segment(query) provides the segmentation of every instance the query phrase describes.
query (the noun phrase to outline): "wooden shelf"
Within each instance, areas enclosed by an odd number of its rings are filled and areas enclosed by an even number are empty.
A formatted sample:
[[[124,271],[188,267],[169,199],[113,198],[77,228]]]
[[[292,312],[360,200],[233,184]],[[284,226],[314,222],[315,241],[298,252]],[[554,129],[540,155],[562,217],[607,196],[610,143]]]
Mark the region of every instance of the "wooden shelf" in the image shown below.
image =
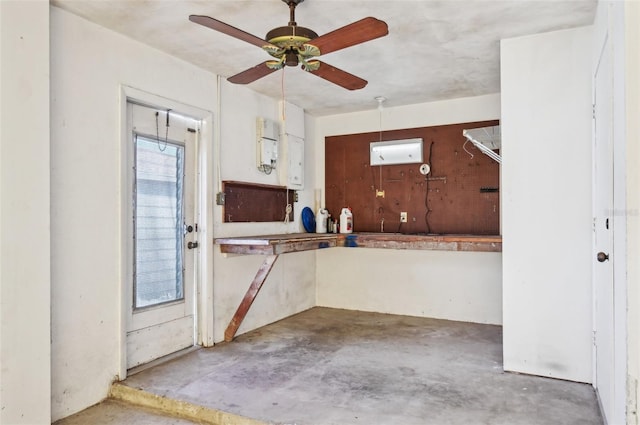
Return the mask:
[[[391,249],[432,250],[482,252],[502,252],[502,236],[450,235],[412,235],[389,233],[352,233],[350,240],[358,246],[356,247]],[[222,253],[246,254],[255,255],[274,255],[340,246],[341,247],[347,246],[347,234],[324,234],[300,233],[291,234],[221,238],[215,240],[216,244],[220,245]]]
[[[215,239],[216,244],[220,245],[222,253],[249,254],[275,255],[292,252],[298,252],[333,247],[337,246],[338,235],[334,234],[325,234],[300,233],[296,234],[289,234],[223,238]]]
[[[451,235],[415,235],[384,233],[354,233],[350,243],[355,243],[357,247],[372,248],[395,249],[422,250],[458,251],[479,252],[502,252],[502,236]],[[338,246],[348,246],[346,235],[339,235],[338,242]]]

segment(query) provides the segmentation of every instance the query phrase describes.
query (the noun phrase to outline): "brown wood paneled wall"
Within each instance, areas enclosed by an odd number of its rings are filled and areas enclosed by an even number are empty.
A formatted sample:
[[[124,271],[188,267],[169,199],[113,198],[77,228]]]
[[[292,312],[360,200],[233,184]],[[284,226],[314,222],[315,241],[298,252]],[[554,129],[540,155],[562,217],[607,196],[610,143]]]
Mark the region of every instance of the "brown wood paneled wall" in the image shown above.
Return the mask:
[[[353,212],[354,232],[382,232],[413,234],[455,234],[498,235],[500,227],[499,164],[482,153],[462,135],[462,130],[497,125],[498,121],[479,122],[327,137],[325,141],[325,192],[326,206],[333,218],[338,218],[342,207],[350,207]],[[430,164],[431,172],[426,177],[419,172],[420,164],[370,166],[369,146],[371,142],[402,139],[423,138],[423,163]],[[400,212],[408,212],[408,222],[400,223]],[[376,196],[376,192],[384,190],[384,197]]]

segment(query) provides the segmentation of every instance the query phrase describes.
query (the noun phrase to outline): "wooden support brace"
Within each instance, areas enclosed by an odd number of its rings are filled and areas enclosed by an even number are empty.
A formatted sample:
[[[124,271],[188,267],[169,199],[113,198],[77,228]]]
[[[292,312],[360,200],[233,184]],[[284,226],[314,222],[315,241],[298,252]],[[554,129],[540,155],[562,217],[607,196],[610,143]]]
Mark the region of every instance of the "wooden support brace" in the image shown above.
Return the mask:
[[[268,255],[260,267],[244,297],[236,311],[225,332],[225,341],[232,341],[240,325],[244,319],[248,311],[269,274],[272,269],[275,262],[279,255]]]

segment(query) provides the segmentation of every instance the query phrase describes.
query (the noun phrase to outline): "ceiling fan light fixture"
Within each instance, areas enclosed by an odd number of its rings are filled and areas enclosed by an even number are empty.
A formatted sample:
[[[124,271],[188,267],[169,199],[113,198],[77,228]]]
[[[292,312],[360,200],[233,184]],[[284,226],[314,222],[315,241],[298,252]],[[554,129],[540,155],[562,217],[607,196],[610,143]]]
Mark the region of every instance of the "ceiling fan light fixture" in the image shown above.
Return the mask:
[[[317,71],[320,67],[320,62],[317,60],[310,60],[308,61],[303,58],[301,58],[302,64],[302,69],[308,72],[310,72]]]
[[[285,65],[294,67],[298,65],[298,56],[294,51],[290,50],[288,50],[285,55],[284,61]]]
[[[270,69],[277,70],[282,69],[284,66],[284,58],[280,59],[282,60],[276,60],[266,61],[265,63],[266,67]]]

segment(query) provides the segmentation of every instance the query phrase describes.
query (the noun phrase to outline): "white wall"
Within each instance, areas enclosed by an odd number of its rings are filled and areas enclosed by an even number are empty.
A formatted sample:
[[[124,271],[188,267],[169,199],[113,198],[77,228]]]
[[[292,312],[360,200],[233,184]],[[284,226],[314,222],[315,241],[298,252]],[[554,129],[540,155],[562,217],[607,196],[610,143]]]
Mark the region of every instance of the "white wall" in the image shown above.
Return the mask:
[[[241,86],[223,82],[221,88],[223,102],[222,113],[220,167],[221,180],[232,180],[276,185],[280,185],[277,169],[267,176],[257,170],[255,159],[256,151],[255,142],[256,136],[255,119],[259,116],[280,122],[282,117],[278,102],[248,90]],[[280,256],[245,319],[237,331],[238,335],[315,306],[315,257],[312,251]],[[223,341],[225,330],[264,259],[260,256],[222,255],[217,246],[214,250],[214,316],[214,341]],[[281,234],[303,232],[300,220],[300,212],[304,206],[309,206],[313,200],[312,189],[307,189],[299,192],[299,201],[294,204],[294,220],[287,224],[283,222],[263,223],[223,223],[222,206],[215,206],[215,237]],[[313,187],[313,162],[307,158],[305,176],[307,187]],[[284,118],[295,115],[293,111]],[[297,108],[289,103],[288,108]],[[290,194],[293,201],[294,190]]]
[[[0,140],[0,416],[0,424],[50,424],[50,280],[49,183],[49,1],[0,1]]]
[[[502,322],[501,253],[456,252],[452,251],[427,251],[354,248],[334,248],[317,251],[317,302],[319,306],[453,320],[479,323],[498,324]]]
[[[592,327],[591,252],[591,28],[580,28],[507,40],[501,42],[502,153],[503,309],[503,334],[504,366],[506,370],[586,382],[592,381],[591,331]]]
[[[124,202],[128,195],[123,178],[124,151],[121,141],[121,86],[125,85],[213,113],[218,118],[217,92],[221,92],[219,120],[208,136],[214,133],[216,142],[210,149],[213,159],[207,160],[208,212],[202,225],[212,237],[296,231],[300,226],[297,221],[290,224],[221,224],[222,207],[212,205],[219,178],[277,185],[276,177],[260,175],[255,169],[255,119],[258,115],[278,120],[277,101],[254,93],[247,88],[224,84],[218,89],[215,75],[53,7],[51,11],[51,116],[52,334],[52,415],[54,420],[71,414],[103,399],[112,380],[117,379],[122,367],[121,346],[123,342],[122,305],[122,284],[127,278],[125,267],[126,252]],[[303,253],[298,256],[279,260],[240,332],[313,306],[315,299],[313,276],[302,275],[305,270],[315,270],[315,256]],[[209,343],[223,339],[223,332],[262,259],[258,256],[222,258],[217,247],[213,247],[206,274],[213,294],[204,304],[210,315],[206,324],[212,329]],[[313,198],[303,191],[301,201]]]
[[[345,249],[317,250],[316,284],[317,288],[317,303],[322,306],[439,318],[484,323],[500,324],[502,320],[502,269],[500,253],[417,251],[370,249]],[[399,107],[390,107],[383,110],[382,124],[383,130],[421,127],[500,119],[500,95],[491,95]],[[379,127],[379,115],[376,102],[372,100],[372,107],[370,111],[316,118],[313,125],[316,163],[324,164],[324,139],[328,136],[376,131]],[[324,198],[324,167],[317,169],[316,180]]]
[[[237,333],[239,335],[248,331],[300,312],[315,306],[315,258],[313,250],[308,252],[292,253],[279,256],[271,272]],[[263,255],[234,255],[224,256],[216,249],[215,260],[214,312],[215,316],[215,342],[223,341],[225,330],[264,259]]]
[[[126,242],[122,236],[127,225],[122,213],[126,207],[123,189],[126,185],[121,138],[121,91],[122,84],[211,111],[215,105],[215,76],[116,34],[52,6],[51,11],[51,152],[52,293],[52,415],[54,420],[66,416],[97,402],[105,397],[110,383],[120,374],[121,366],[122,322],[122,286],[125,279]]]

